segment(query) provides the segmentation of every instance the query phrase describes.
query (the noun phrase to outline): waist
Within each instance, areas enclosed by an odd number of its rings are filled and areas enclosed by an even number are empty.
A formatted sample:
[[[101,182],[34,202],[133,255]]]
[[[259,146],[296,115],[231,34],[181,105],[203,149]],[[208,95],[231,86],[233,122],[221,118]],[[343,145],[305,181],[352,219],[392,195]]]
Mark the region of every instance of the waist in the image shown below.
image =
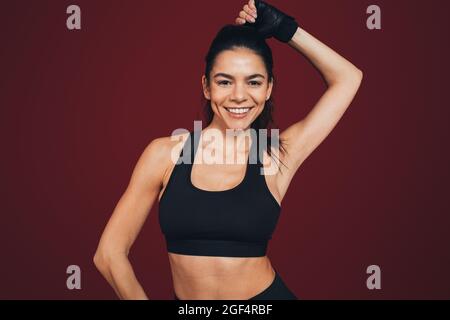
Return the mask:
[[[272,282],[275,273],[267,256],[246,258],[228,257],[194,256],[184,255],[169,253],[169,260],[171,268],[175,294],[182,300],[211,299],[215,300],[230,299],[248,299],[260,292]]]

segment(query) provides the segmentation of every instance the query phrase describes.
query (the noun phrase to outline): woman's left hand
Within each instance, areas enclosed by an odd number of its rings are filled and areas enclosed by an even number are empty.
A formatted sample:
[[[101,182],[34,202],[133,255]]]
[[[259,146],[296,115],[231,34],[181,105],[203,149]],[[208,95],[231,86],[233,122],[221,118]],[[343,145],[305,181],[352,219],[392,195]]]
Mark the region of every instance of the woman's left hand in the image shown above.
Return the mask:
[[[235,19],[236,24],[245,24],[246,22],[253,23],[256,21],[257,17],[257,10],[255,4],[255,0],[249,0],[248,4],[244,5],[242,10],[240,11],[239,15],[240,16]]]
[[[249,0],[248,4],[244,5],[243,10],[242,9],[235,21],[236,23],[241,25],[247,23],[252,27],[256,29],[261,36],[266,39],[273,37],[282,42],[289,42],[299,26],[298,25],[294,18],[286,14],[280,10],[266,2],[261,0]]]

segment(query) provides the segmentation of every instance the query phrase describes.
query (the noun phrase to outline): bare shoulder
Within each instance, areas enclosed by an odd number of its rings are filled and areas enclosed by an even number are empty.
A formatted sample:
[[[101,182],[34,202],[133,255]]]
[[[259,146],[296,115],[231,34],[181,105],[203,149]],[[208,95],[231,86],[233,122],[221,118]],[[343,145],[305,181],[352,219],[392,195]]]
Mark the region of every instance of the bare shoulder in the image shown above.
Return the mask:
[[[171,155],[170,154],[178,149],[181,151],[183,145],[187,138],[190,133],[183,133],[179,134],[170,136],[159,137],[152,140],[147,146],[144,151],[144,154],[148,154],[148,158],[152,158],[155,160],[163,160],[168,158],[166,157]]]
[[[189,135],[189,133],[181,133],[181,134],[159,137],[154,139],[148,144],[143,152],[139,161],[146,169],[143,171],[158,177],[155,177],[161,184],[167,172],[174,164],[185,142]]]

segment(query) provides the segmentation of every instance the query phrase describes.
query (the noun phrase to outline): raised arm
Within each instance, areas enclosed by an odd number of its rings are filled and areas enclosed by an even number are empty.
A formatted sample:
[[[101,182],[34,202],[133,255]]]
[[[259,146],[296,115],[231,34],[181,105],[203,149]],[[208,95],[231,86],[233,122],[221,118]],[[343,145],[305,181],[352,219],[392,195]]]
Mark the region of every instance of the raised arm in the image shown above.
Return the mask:
[[[311,62],[320,72],[324,78],[328,86],[326,91],[305,118],[295,123],[289,127],[280,134],[280,139],[285,140],[286,144],[287,156],[283,159],[292,166],[290,170],[295,172],[301,164],[328,135],[337,124],[352,101],[360,86],[363,76],[362,71],[340,55],[314,37],[303,29],[298,28],[293,37],[289,42],[289,45],[308,58]]]
[[[160,191],[168,160],[170,161],[170,151],[163,137],[152,141],[146,148],[138,160],[127,188],[117,204],[108,223],[102,235],[94,257],[94,264],[113,288],[120,299],[149,299],[138,281],[128,258],[129,251],[144,223],[152,206]]]
[[[337,124],[352,101],[360,86],[363,76],[362,71],[340,55],[314,37],[298,25],[295,18],[288,15],[266,2],[258,0],[249,0],[240,12],[235,21],[238,24],[246,24],[255,28],[265,38],[273,37],[280,41],[289,45],[307,58],[317,68],[324,78],[328,86],[326,91],[305,118],[293,124],[281,133],[279,138],[285,142],[283,146],[287,152],[279,153],[279,157],[287,167],[287,173],[283,166],[282,174],[277,174],[277,184],[281,194],[285,193],[291,179],[302,163],[327,136]]]

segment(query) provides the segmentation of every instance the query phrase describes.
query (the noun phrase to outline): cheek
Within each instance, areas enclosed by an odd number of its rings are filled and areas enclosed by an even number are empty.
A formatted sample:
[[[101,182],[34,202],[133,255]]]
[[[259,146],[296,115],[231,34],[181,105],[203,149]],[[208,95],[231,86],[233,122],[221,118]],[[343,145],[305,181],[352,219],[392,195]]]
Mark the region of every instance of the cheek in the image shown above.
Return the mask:
[[[216,88],[210,91],[210,99],[213,107],[220,106],[226,104],[229,100],[230,92],[226,90],[221,90]],[[248,95],[249,101],[256,103],[261,110],[262,110],[266,101],[267,96],[268,92],[267,88],[263,88],[265,89],[249,90]]]
[[[266,101],[267,97],[269,93],[269,91],[265,88],[260,90],[259,89],[256,93],[255,91],[255,99],[258,103],[259,104],[264,104]]]
[[[216,91],[212,91],[210,95],[210,99],[212,103],[212,104],[216,104],[220,105],[222,102],[226,97],[223,93],[219,92],[217,91],[219,90],[214,90]]]
[[[264,102],[262,105],[258,106],[257,112],[258,116],[263,112],[265,106]]]
[[[267,91],[263,91],[256,97],[255,98],[257,103],[259,107],[263,108],[265,104],[267,101]]]

